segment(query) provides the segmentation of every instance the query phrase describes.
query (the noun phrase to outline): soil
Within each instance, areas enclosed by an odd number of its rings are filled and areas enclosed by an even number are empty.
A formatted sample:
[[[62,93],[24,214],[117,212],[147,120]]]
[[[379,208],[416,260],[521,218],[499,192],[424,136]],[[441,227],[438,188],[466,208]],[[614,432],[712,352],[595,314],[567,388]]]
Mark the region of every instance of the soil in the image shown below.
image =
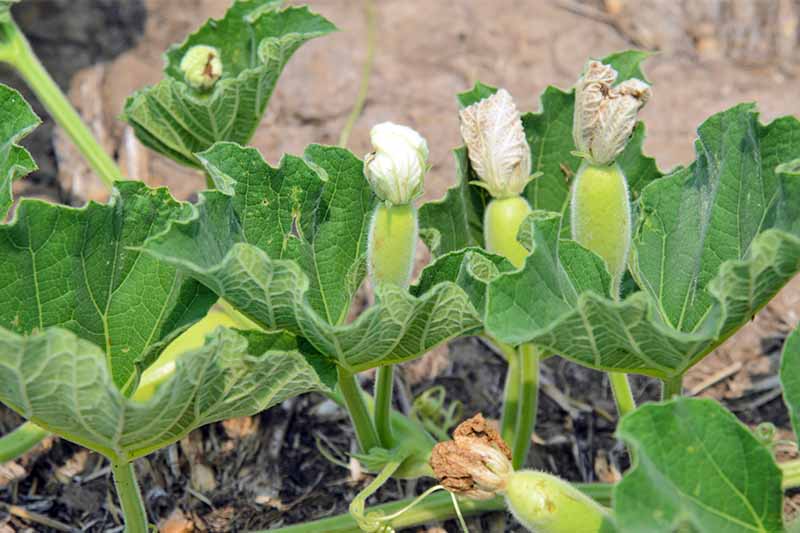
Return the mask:
[[[459,144],[455,96],[477,80],[508,88],[523,110],[537,110],[539,94],[547,84],[569,87],[588,56],[598,57],[640,41],[602,11],[603,2],[525,1],[520,0],[437,2],[382,0],[377,7],[379,41],[369,96],[349,145],[358,154],[369,150],[368,131],[376,121],[391,120],[416,127],[430,142],[432,167],[425,198],[438,198],[452,182],[454,167],[449,149]],[[314,394],[293,399],[264,413],[202,428],[181,442],[136,462],[149,513],[163,531],[240,531],[273,527],[346,512],[348,503],[369,479],[354,463],[343,467],[326,460],[317,448],[322,444],[342,456],[353,449],[353,434],[342,410]],[[228,3],[222,0],[64,1],[27,0],[14,12],[44,61],[130,177],[170,186],[178,197],[190,198],[203,186],[203,178],[135,145],[127,128],[116,120],[128,93],[160,79],[161,52],[210,16],[220,16]],[[692,160],[694,129],[706,116],[742,101],[756,100],[767,119],[800,112],[794,68],[784,62],[753,68],[724,55],[711,58],[692,40],[653,56],[645,67],[656,94],[642,116],[649,128],[646,149],[666,169]],[[343,31],[303,46],[287,67],[253,143],[274,164],[284,152],[298,153],[310,142],[335,144],[356,94],[365,50],[365,15],[360,1],[318,0],[311,6],[335,22]],[[38,515],[83,531],[122,531],[110,476],[105,460],[61,439],[50,439],[18,461],[0,465],[0,531],[58,531],[43,524]],[[528,464],[575,481],[613,481],[628,467],[626,453],[613,435],[616,416],[606,376],[555,357],[544,362],[538,426]],[[774,423],[785,437],[790,427],[775,377],[783,338],[798,322],[800,279],[796,279],[752,323],[689,373],[685,384],[688,391],[720,399],[747,424]],[[436,384],[445,387],[448,399],[462,401],[464,417],[481,411],[489,419],[497,419],[506,363],[477,339],[464,339],[403,368],[408,390],[396,405],[403,410],[414,396]],[[67,142],[52,142],[46,126],[26,141],[42,170],[19,184],[16,192],[74,204],[105,194],[89,171],[81,167]],[[521,531],[510,519],[505,526],[501,515],[471,519],[470,531]],[[371,503],[413,495],[422,485],[390,481]],[[659,387],[653,380],[636,376],[633,389],[638,402],[657,399]],[[19,425],[19,417],[0,405],[0,435]],[[21,89],[20,80],[0,71],[0,81]],[[5,504],[20,506],[29,515],[11,514]],[[427,530],[458,531],[450,522]]]

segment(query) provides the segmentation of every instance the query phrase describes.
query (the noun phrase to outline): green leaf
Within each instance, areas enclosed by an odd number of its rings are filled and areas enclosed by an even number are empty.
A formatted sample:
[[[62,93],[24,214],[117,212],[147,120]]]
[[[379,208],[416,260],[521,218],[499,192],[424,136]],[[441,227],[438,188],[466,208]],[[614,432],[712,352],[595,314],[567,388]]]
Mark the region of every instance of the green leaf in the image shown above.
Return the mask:
[[[261,120],[278,78],[293,53],[305,42],[336,30],[335,25],[304,7],[279,8],[281,2],[274,0],[237,0],[222,19],[209,21],[183,43],[172,48],[166,54],[165,78],[158,84],[135,93],[126,103],[123,117],[133,128],[140,140],[149,147],[185,165],[201,167],[194,154],[204,151],[218,141],[228,141],[246,144],[251,138]],[[222,76],[210,91],[197,90],[185,83],[180,63],[187,50],[196,45],[212,46],[220,51],[223,68]]]
[[[644,405],[623,419],[617,432],[635,451],[636,463],[614,490],[614,512],[621,533],[665,531],[708,533],[739,532],[783,532],[782,514],[783,494],[781,486],[782,475],[769,450],[757,440],[749,429],[713,400],[681,398],[664,403]]]
[[[41,122],[29,105],[16,90],[0,84],[0,220],[3,220],[12,204],[12,182],[34,171],[38,168],[28,151],[16,143],[28,135]],[[0,21],[2,17],[3,7],[0,3]]]
[[[0,0],[0,23],[10,21],[11,17],[10,8],[21,0]]]
[[[557,212],[567,212],[570,180],[577,172],[581,160],[573,154],[575,148],[572,135],[574,104],[574,91],[565,92],[550,85],[541,96],[541,112],[522,115],[523,127],[531,149],[532,173],[541,172],[541,176],[531,181],[526,188],[524,194],[533,209]],[[483,242],[483,215],[485,207],[491,199],[487,191],[468,182],[480,180],[470,167],[466,149],[462,147],[455,151],[457,166],[457,185],[449,190],[442,200],[425,204],[420,209],[420,231],[433,255],[443,254],[471,246],[480,246]],[[642,187],[662,176],[653,159],[641,153],[646,130],[640,122],[636,127],[631,140],[618,161],[628,180],[632,199],[637,199]],[[613,54],[602,60],[620,71],[619,81],[642,75],[639,64],[651,54],[639,51],[626,51]],[[497,88],[478,82],[471,90],[458,95],[460,106],[467,106],[493,94]],[[569,215],[562,226],[562,235],[569,236]]]
[[[800,326],[789,335],[784,344],[781,362],[780,375],[784,399],[790,414],[792,426],[794,428],[795,434],[800,435]]]
[[[254,414],[304,392],[328,390],[309,363],[295,349],[291,349],[292,341],[283,334],[270,335],[257,332],[242,334],[221,327],[211,334],[203,347],[183,354],[177,361],[175,373],[161,386],[152,399],[142,403],[124,397],[112,380],[105,363],[106,356],[102,349],[66,330],[54,327],[25,337],[0,328],[0,400],[29,420],[50,431],[117,461],[129,461],[145,455],[178,440],[195,428],[218,420]]]
[[[270,168],[256,151],[224,143],[201,155],[220,192],[205,192],[190,220],[173,223],[168,231],[147,241],[145,251],[195,277],[257,324],[271,331],[286,330],[307,340],[318,352],[352,372],[414,358],[440,343],[480,327],[480,319],[467,294],[454,283],[440,283],[415,296],[396,286],[380,286],[375,290],[378,302],[352,323],[343,325],[352,297],[363,279],[369,216],[376,203],[362,172],[362,163],[346,150],[332,147],[310,146],[302,159],[286,155],[278,168]]]
[[[174,201],[165,189],[149,189],[141,182],[118,182],[112,200],[106,205],[91,203],[80,209],[51,204],[37,200],[22,200],[12,225],[0,226],[0,255],[4,259],[0,273],[0,326],[24,335],[58,325],[100,347],[115,383],[127,394],[135,389],[140,374],[158,355],[172,339],[204,315],[216,299],[215,295],[195,281],[177,272],[175,268],[129,248],[141,245],[146,238],[164,230],[169,220],[187,215],[191,206]]]
[[[751,318],[800,268],[800,188],[795,165],[785,165],[773,170],[780,158],[800,152],[800,136],[795,119],[781,119],[768,126],[761,126],[751,106],[740,106],[710,118],[699,130],[698,160],[688,168],[678,170],[648,186],[641,195],[642,210],[632,252],[633,272],[642,290],[619,302],[610,301],[596,284],[586,284],[586,274],[576,271],[571,277],[573,283],[583,283],[584,292],[566,306],[548,303],[544,312],[539,311],[562,287],[542,277],[542,264],[551,265],[546,272],[550,276],[567,266],[538,258],[542,253],[551,258],[552,251],[536,247],[521,272],[501,275],[489,285],[486,328],[500,340],[511,343],[534,342],[585,365],[608,370],[635,372],[664,378],[682,374]],[[560,241],[559,248],[572,241]]]

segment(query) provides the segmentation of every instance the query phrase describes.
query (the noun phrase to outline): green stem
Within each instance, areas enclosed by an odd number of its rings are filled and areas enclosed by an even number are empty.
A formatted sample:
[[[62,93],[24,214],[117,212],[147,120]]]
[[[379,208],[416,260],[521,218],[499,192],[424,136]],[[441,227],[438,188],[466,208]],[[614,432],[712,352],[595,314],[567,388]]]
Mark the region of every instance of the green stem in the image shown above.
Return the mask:
[[[394,369],[394,365],[385,365],[377,369],[375,387],[375,398],[374,421],[378,437],[382,447],[390,450],[393,446],[393,442],[391,426],[391,414],[393,393]]]
[[[81,153],[100,178],[109,189],[113,187],[114,182],[121,178],[120,170],[112,159],[97,142],[72,105],[40,62],[25,37],[13,21],[0,24],[0,60],[8,63],[18,70],[43,105],[58,124],[65,130]]]
[[[31,449],[50,433],[31,422],[26,422],[5,436],[0,437],[0,464],[14,460]]]
[[[449,492],[440,492],[430,496],[424,501],[386,524],[397,530],[455,518],[455,512]],[[361,533],[357,523],[348,513],[338,516],[270,530],[273,533]],[[502,511],[506,508],[504,498],[498,497],[481,501],[459,498],[459,505],[464,515],[473,515],[496,511]],[[610,505],[612,495],[613,485],[605,484],[575,484],[577,488],[603,505]],[[414,499],[407,499],[399,501],[370,507],[368,511],[389,515],[398,511],[409,505]],[[267,533],[263,531],[253,533]]]
[[[518,352],[512,349],[507,358],[508,366],[504,391],[503,408],[501,422],[501,437],[507,442],[512,442],[517,422],[517,418],[519,406],[520,382],[521,382],[520,371],[520,356]]]
[[[512,450],[513,454],[512,463],[515,469],[521,468],[524,464],[531,445],[531,439],[535,426],[537,414],[538,402],[539,366],[540,359],[538,350],[531,344],[524,344],[519,348],[520,356],[520,387],[519,392],[520,398],[518,407],[517,422],[514,434]]]
[[[348,411],[358,439],[361,450],[366,453],[373,448],[380,447],[379,440],[368,411],[361,388],[353,374],[348,372],[340,367],[338,367],[338,381],[342,396],[345,406]]]
[[[630,412],[636,409],[635,401],[631,389],[627,374],[616,372],[608,372],[611,385],[619,416],[621,418]]]
[[[796,459],[794,460],[785,462],[778,465],[782,469],[783,477],[782,486],[784,490],[800,487],[800,459]]]
[[[124,517],[125,525],[125,533],[147,533],[149,528],[146,514],[134,468],[133,463],[125,462],[116,463],[112,461],[112,469],[117,493]]]
[[[663,379],[662,384],[661,401],[668,400],[674,397],[681,396],[683,391],[683,376],[681,375],[676,377]]]
[[[392,461],[387,463],[370,483],[361,491],[357,495],[350,504],[349,509],[350,513],[361,526],[364,531],[372,531],[377,529],[377,527],[369,527],[370,525],[377,526],[366,514],[366,500],[388,481],[401,464],[399,461]]]

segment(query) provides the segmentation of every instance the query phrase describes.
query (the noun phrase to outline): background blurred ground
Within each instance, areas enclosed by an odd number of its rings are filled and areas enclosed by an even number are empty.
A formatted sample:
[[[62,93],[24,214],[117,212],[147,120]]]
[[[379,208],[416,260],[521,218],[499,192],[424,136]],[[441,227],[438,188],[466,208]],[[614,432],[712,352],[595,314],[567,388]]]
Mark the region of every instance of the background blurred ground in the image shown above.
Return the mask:
[[[416,127],[429,141],[432,165],[425,199],[438,198],[452,182],[455,168],[449,151],[460,143],[455,95],[478,80],[509,89],[523,110],[537,110],[539,93],[550,83],[566,89],[573,83],[586,59],[639,45],[662,50],[645,64],[656,95],[641,116],[649,128],[646,148],[664,170],[692,161],[694,130],[707,116],[742,101],[757,101],[765,119],[800,112],[796,86],[797,3],[793,0],[709,0],[701,2],[598,0],[459,1],[377,0],[378,46],[366,107],[351,136],[350,148],[360,155],[369,149],[368,130],[376,122],[390,120]],[[365,479],[356,469],[347,470],[328,463],[316,451],[315,436],[321,435],[346,452],[352,448],[351,433],[341,412],[316,395],[293,400],[260,416],[214,425],[138,463],[151,516],[160,519],[163,531],[233,531],[275,525],[341,512]],[[161,78],[161,52],[207,19],[224,13],[228,0],[27,0],[14,11],[44,61],[130,177],[169,186],[178,197],[189,198],[203,186],[203,178],[141,148],[118,117],[128,94]],[[284,152],[299,153],[309,142],[335,144],[357,92],[366,41],[363,3],[350,0],[315,0],[309,4],[340,26],[341,32],[303,46],[287,66],[253,143],[274,164]],[[603,375],[554,358],[545,365],[540,421],[530,463],[578,481],[613,480],[628,460],[613,438],[613,404]],[[795,280],[753,323],[690,373],[685,384],[690,391],[721,398],[747,423],[768,420],[785,429],[789,426],[775,375],[782,338],[798,320],[800,281]],[[101,459],[67,443],[52,441],[18,462],[0,465],[0,500],[93,532],[118,527],[119,517],[109,491],[109,474]],[[408,398],[435,383],[446,386],[449,396],[464,401],[466,415],[479,410],[496,417],[505,364],[475,340],[462,340],[407,368]],[[46,124],[28,142],[42,171],[18,184],[18,193],[75,204],[106,194],[67,143]],[[47,529],[39,523],[6,513],[0,502],[0,532]],[[382,501],[412,493],[415,487],[397,483],[380,492]],[[648,379],[635,380],[639,398],[656,398],[657,386]],[[472,523],[473,531],[503,531],[496,516]],[[0,434],[17,425],[17,417],[1,408]],[[0,81],[22,88],[20,81],[3,71]]]

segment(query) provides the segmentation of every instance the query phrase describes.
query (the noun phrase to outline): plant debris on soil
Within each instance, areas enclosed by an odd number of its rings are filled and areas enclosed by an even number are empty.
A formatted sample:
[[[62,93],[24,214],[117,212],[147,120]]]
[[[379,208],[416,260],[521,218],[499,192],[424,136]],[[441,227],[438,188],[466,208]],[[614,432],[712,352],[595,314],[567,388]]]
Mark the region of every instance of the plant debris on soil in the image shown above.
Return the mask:
[[[433,167],[425,199],[440,197],[455,175],[449,149],[459,143],[454,95],[478,80],[509,88],[524,109],[536,109],[536,97],[549,82],[565,88],[573,82],[585,58],[632,46],[644,37],[625,33],[624,17],[630,6],[606,13],[601,2],[566,2],[559,1],[426,3],[389,0],[379,3],[380,46],[366,108],[353,133],[353,151],[367,152],[369,125],[386,119],[415,125],[430,141]],[[347,505],[370,478],[348,454],[355,451],[354,436],[345,412],[321,395],[307,394],[258,415],[213,424],[135,463],[149,514],[163,532],[224,532],[266,529],[347,512]],[[183,199],[202,187],[202,178],[132,144],[124,126],[114,121],[126,96],[144,83],[154,83],[160,75],[160,54],[174,41],[226,7],[222,0],[171,0],[61,2],[45,0],[22,4],[51,21],[28,34],[64,87],[77,69],[87,67],[73,79],[71,97],[96,104],[93,128],[118,155],[139,162],[141,177],[151,183],[168,185]],[[783,63],[762,68],[744,67],[725,55],[710,59],[703,50],[686,44],[650,60],[645,68],[654,84],[657,103],[647,107],[648,149],[667,168],[692,158],[693,127],[704,118],[734,102],[756,99],[767,116],[800,111],[792,66]],[[273,162],[284,152],[298,153],[309,142],[334,143],[355,97],[363,55],[364,20],[360,2],[322,0],[309,3],[343,28],[342,32],[304,47],[288,67],[254,143]],[[23,531],[123,531],[108,464],[99,456],[61,439],[49,438],[21,459],[0,466],[0,533]],[[527,465],[578,482],[616,482],[629,465],[625,449],[614,437],[616,414],[606,375],[553,356],[543,363],[537,427]],[[788,435],[789,422],[776,376],[783,339],[798,321],[800,279],[795,279],[753,322],[690,372],[685,381],[686,393],[716,397],[752,427],[766,421],[778,427],[779,439]],[[461,339],[403,367],[395,407],[407,413],[415,397],[432,386],[444,386],[447,400],[462,402],[464,419],[481,411],[489,420],[498,420],[506,367],[503,358],[478,339]],[[77,174],[63,145],[54,153],[50,131],[42,127],[27,143],[42,168],[38,178],[22,180],[19,192],[79,204],[89,196],[55,178]],[[391,481],[369,500],[370,505],[414,495],[434,482]],[[511,518],[499,513],[467,520],[472,531],[522,531]],[[634,375],[633,390],[638,402],[658,400],[658,381]],[[22,419],[0,405],[0,435],[18,426]],[[18,89],[24,85],[4,72],[0,78]],[[800,504],[798,495],[788,496],[787,509]],[[454,523],[445,523],[438,531],[459,531]]]

